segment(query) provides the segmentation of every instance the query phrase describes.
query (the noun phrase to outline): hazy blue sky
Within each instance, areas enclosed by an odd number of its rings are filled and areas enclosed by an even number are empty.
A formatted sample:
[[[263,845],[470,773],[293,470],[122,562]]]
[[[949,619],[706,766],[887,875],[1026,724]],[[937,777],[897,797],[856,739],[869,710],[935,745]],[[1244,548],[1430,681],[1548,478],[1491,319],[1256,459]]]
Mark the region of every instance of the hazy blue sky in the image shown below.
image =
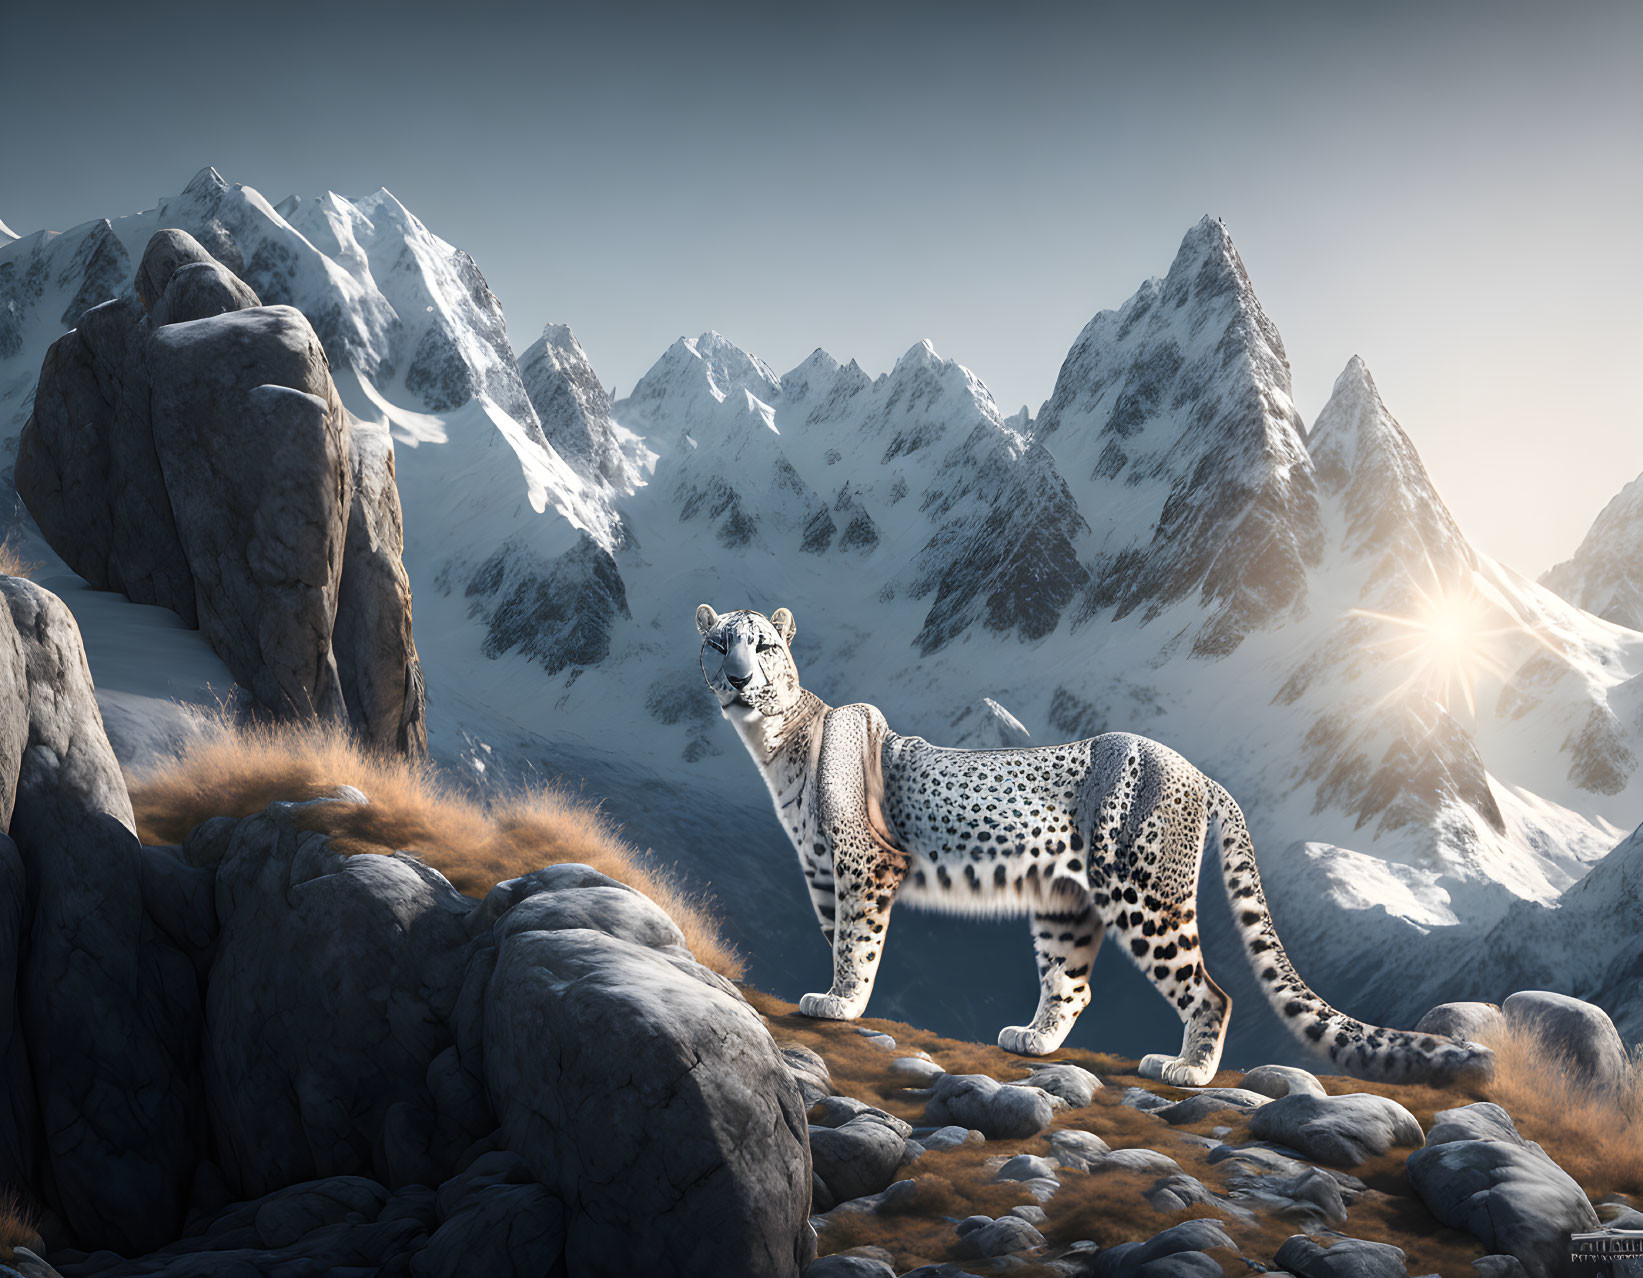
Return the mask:
[[[1361,353],[1472,540],[1531,575],[1571,551],[1605,500],[1643,469],[1643,5],[870,5],[686,4],[563,12],[546,5],[70,5],[7,5],[0,99],[0,218],[22,233],[151,206],[207,163],[269,196],[391,189],[438,234],[473,253],[504,305],[519,349],[550,319],[572,324],[606,383],[625,391],[675,337],[712,327],[785,370],[819,344],[878,373],[920,337],[976,370],[1007,410],[1041,402],[1081,325],[1166,268],[1185,229],[1206,211],[1224,217],[1290,353],[1299,405],[1310,422],[1350,355]]]

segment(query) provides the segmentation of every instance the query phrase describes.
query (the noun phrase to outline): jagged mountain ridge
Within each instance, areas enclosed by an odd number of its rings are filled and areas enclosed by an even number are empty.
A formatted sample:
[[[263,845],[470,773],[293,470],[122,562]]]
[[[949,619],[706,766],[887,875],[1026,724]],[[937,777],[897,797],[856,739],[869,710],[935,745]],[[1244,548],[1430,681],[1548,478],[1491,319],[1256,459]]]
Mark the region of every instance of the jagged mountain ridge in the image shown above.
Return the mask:
[[[1221,224],[1208,219],[1190,230],[1167,276],[1085,328],[1042,412],[1004,418],[975,374],[920,343],[879,378],[820,351],[783,376],[715,333],[677,342],[624,401],[612,406],[570,332],[549,331],[512,366],[497,343],[502,309],[449,247],[388,198],[268,203],[208,171],[157,211],[0,248],[1,321],[23,336],[0,372],[0,408],[16,413],[44,346],[124,242],[170,218],[269,278],[264,295],[315,311],[345,402],[393,431],[435,753],[486,778],[570,767],[640,830],[664,830],[698,880],[712,879],[762,978],[779,984],[816,959],[809,920],[760,788],[696,681],[693,605],[793,607],[806,680],[831,701],[875,700],[899,729],[951,744],[995,744],[1003,719],[974,711],[986,698],[1039,743],[1115,728],[1150,732],[1230,785],[1249,813],[1283,926],[1287,851],[1310,841],[1324,896],[1296,925],[1322,986],[1353,967],[1349,921],[1382,907],[1414,929],[1490,924],[1517,898],[1551,900],[1634,823],[1638,801],[1630,672],[1639,665],[1635,641],[1469,551],[1361,366],[1350,367],[1309,437],[1293,407],[1283,346]],[[1384,624],[1353,612],[1411,610],[1429,560],[1499,617],[1547,630],[1550,642],[1511,637],[1472,714],[1445,703],[1382,649]],[[704,809],[689,821],[651,819],[658,794]],[[1420,910],[1390,886],[1421,881]]]
[[[1633,629],[1643,629],[1643,566],[1639,548],[1643,546],[1643,476],[1626,484],[1601,512],[1573,555],[1542,574],[1540,582],[1580,607],[1617,624]]]

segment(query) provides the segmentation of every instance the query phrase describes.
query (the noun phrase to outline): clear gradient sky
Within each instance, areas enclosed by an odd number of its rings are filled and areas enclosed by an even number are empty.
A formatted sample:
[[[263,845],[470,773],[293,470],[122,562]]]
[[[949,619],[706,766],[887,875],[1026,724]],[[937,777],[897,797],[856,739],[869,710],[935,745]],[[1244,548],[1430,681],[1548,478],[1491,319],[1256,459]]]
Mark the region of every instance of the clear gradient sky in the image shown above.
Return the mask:
[[[1289,350],[1299,407],[1310,423],[1349,356],[1361,353],[1472,541],[1531,576],[1570,553],[1602,505],[1643,463],[1643,4],[722,4],[614,7],[421,3],[114,5],[15,0],[0,19],[0,218],[21,234],[151,206],[208,163],[270,197],[391,190],[438,234],[473,253],[504,305],[519,350],[551,319],[572,324],[605,382],[624,392],[675,337],[714,328],[784,370],[820,345],[877,373],[921,337],[980,374],[1006,410],[1043,401],[1081,325],[1166,269],[1183,232],[1206,211],[1223,217]]]

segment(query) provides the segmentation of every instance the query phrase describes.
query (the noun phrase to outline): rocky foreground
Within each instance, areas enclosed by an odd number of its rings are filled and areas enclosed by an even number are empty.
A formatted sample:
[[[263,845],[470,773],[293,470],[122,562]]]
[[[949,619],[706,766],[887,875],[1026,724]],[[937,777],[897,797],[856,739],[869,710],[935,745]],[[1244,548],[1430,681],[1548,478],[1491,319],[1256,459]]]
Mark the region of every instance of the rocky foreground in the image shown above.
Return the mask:
[[[1371,1084],[1280,1066],[1222,1072],[1208,1088],[1170,1088],[1135,1075],[1135,1062],[1068,1050],[1040,1063],[889,1022],[829,1026],[797,1016],[786,1004],[758,999],[810,1104],[814,1225],[821,1255],[806,1272],[814,1278],[1041,1274],[1078,1278],[1204,1278],[1264,1271],[1313,1278],[1403,1278],[1407,1275],[1551,1276],[1569,1273],[1568,1236],[1601,1227],[1643,1228],[1643,1216],[1626,1194],[1608,1193],[1596,1204],[1541,1146],[1524,1138],[1505,1109],[1476,1095],[1434,1088]],[[1505,1012],[1514,1025],[1537,1025],[1586,1068],[1593,1087],[1629,1086],[1609,1052],[1613,1031],[1601,1011],[1558,994],[1517,994]],[[1502,1013],[1484,1004],[1435,1008],[1428,1027],[1473,1028]]]

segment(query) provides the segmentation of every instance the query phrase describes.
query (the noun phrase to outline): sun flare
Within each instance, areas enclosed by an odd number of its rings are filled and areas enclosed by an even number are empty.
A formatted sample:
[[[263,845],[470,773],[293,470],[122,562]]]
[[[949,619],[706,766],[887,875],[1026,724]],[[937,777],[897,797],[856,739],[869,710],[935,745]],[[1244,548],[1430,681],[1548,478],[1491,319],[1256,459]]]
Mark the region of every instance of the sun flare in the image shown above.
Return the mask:
[[[1356,608],[1347,615],[1375,620],[1392,627],[1392,632],[1369,646],[1385,651],[1409,673],[1388,692],[1383,702],[1398,700],[1411,691],[1423,692],[1452,712],[1462,703],[1475,718],[1477,684],[1486,677],[1504,678],[1509,668],[1504,637],[1523,633],[1524,627],[1515,621],[1501,626],[1502,609],[1483,595],[1473,582],[1461,587],[1447,586],[1434,570],[1431,591],[1411,582],[1413,605],[1406,615]]]

